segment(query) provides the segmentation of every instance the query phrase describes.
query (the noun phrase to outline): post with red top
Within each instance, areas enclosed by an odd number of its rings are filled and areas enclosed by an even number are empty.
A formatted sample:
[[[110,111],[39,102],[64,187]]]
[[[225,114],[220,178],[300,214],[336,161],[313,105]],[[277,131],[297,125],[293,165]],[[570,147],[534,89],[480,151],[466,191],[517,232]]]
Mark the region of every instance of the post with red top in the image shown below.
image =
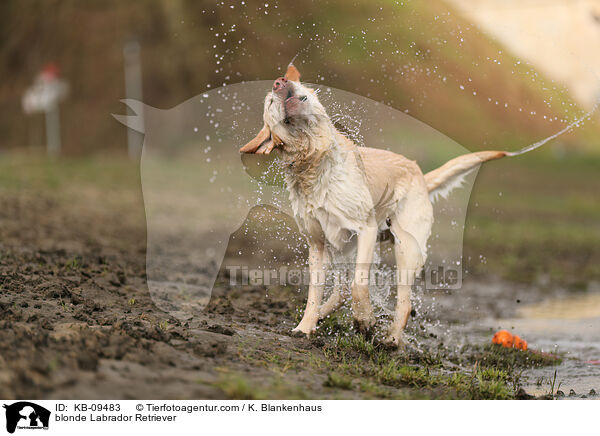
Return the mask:
[[[59,113],[59,102],[63,100],[68,93],[68,84],[63,80],[59,79],[59,67],[54,63],[48,63],[37,76],[33,85],[26,90],[23,96],[22,101],[23,110],[26,114],[30,114],[38,112],[44,112],[46,121],[46,132],[47,152],[49,156],[59,156],[61,149],[60,116]]]

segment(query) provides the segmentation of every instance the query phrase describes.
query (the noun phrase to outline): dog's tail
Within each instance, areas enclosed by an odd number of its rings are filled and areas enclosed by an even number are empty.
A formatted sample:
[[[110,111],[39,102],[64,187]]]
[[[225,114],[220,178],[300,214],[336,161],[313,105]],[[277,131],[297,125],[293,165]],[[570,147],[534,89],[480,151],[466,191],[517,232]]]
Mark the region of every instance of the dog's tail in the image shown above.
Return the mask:
[[[432,202],[441,197],[445,198],[454,189],[460,187],[463,183],[466,176],[484,162],[502,158],[510,154],[509,152],[501,151],[481,151],[460,156],[449,161],[440,167],[424,175],[430,198]]]
[[[576,127],[579,127],[583,121],[587,119],[597,110],[600,105],[600,99],[594,105],[592,109],[554,134],[514,152],[500,151],[482,151],[460,156],[449,161],[440,167],[424,175],[428,189],[430,198],[433,203],[440,196],[445,198],[453,189],[461,186],[466,176],[484,162],[502,158],[506,156],[516,156],[524,154],[534,150]]]

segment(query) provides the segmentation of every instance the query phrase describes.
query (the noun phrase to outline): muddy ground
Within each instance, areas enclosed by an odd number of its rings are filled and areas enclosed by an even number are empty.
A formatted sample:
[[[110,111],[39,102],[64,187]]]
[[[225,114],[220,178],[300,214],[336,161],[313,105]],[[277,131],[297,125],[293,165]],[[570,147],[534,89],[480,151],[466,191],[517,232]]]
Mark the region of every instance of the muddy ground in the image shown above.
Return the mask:
[[[122,191],[117,184],[81,186],[60,185],[60,189],[42,189],[35,183],[20,185],[3,184],[0,197],[0,398],[90,398],[167,398],[188,399],[271,398],[528,398],[521,376],[523,367],[557,363],[533,355],[526,357],[500,353],[479,343],[474,345],[447,328],[480,318],[507,318],[515,315],[518,305],[542,299],[538,287],[531,287],[524,297],[521,287],[489,277],[468,279],[458,295],[428,294],[411,320],[409,332],[418,340],[406,353],[384,350],[353,332],[345,314],[329,319],[315,339],[292,338],[288,333],[297,321],[307,291],[290,287],[228,287],[225,280],[220,280],[207,307],[182,322],[156,308],[146,287],[145,262],[146,237],[143,205],[138,184]],[[459,296],[464,302],[457,306],[454,302]],[[544,299],[551,290],[544,285]]]

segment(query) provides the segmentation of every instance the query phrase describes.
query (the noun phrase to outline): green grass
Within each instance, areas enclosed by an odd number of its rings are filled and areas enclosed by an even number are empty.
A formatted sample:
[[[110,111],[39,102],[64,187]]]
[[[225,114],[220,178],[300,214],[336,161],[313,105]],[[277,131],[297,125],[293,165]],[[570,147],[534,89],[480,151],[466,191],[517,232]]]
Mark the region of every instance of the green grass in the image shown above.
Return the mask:
[[[563,361],[560,355],[535,352],[529,350],[525,351],[509,348],[505,348],[499,345],[493,344],[485,344],[487,345],[467,346],[463,347],[460,354],[463,357],[457,361],[461,364],[479,364],[482,368],[509,371],[518,369],[558,365]]]
[[[249,380],[238,374],[224,376],[218,381],[212,384],[214,386],[220,388],[229,399],[246,400],[254,400],[259,398],[260,394],[256,387],[251,386]]]
[[[71,270],[76,270],[80,268],[81,264],[81,260],[79,257],[75,257],[70,260],[64,265],[64,269],[68,271]]]
[[[354,378],[368,385],[388,386],[402,390],[409,397],[453,398],[476,399],[505,399],[512,398],[517,389],[506,371],[494,367],[484,369],[476,368],[470,372],[451,372],[445,367],[441,356],[431,356],[427,354],[412,356],[387,350],[358,334],[348,337],[338,338],[331,344],[324,348],[324,354],[330,370],[339,378],[346,381],[346,386],[352,386],[347,380]],[[383,390],[384,397],[388,394]]]
[[[545,277],[550,283],[559,284],[575,289],[585,288],[589,282],[600,280],[600,204],[597,200],[596,186],[598,178],[599,158],[588,156],[570,156],[563,159],[555,159],[534,154],[486,164],[480,171],[471,196],[464,237],[464,251],[467,269],[471,272],[480,275],[493,273],[511,281],[530,283]]]
[[[494,274],[509,280],[527,283],[535,282],[543,276],[553,283],[565,285],[573,289],[584,289],[589,281],[600,281],[600,205],[595,188],[600,161],[598,157],[572,155],[559,159],[533,153],[526,156],[487,163],[481,169],[472,193],[467,217],[464,240],[465,263],[468,271],[477,275]],[[48,160],[39,156],[8,154],[0,162],[0,190],[9,193],[24,191],[58,196],[66,202],[71,201],[80,192],[97,192],[107,201],[117,198],[140,196],[139,173],[137,166],[127,161],[112,159],[80,159]],[[337,320],[323,323],[322,332],[335,333]],[[78,260],[74,259],[66,268],[76,268]]]
[[[324,345],[319,345],[324,339],[318,337],[312,341],[317,348],[307,353],[303,350],[291,348],[266,351],[248,343],[241,344],[239,348],[240,358],[254,366],[266,369],[273,384],[262,383],[256,395],[270,397],[282,395],[281,387],[276,383],[283,382],[289,390],[301,386],[296,379],[309,366],[312,372],[311,379],[317,380],[322,379],[323,393],[303,385],[303,394],[306,398],[341,397],[413,399],[511,399],[522,396],[523,370],[527,368],[556,365],[561,362],[561,357],[534,352],[509,349],[493,345],[482,345],[465,347],[456,355],[447,355],[443,352],[420,351],[408,349],[401,352],[387,349],[374,340],[353,332],[347,322],[337,326],[340,333],[325,340]],[[248,390],[248,381],[234,379],[235,383],[229,381],[223,386],[231,398],[242,398]]]
[[[334,372],[328,373],[327,380],[324,382],[324,386],[329,387],[343,389],[348,390],[352,389],[353,384],[352,379],[346,375],[341,374]]]
[[[522,367],[533,364],[538,365],[555,364],[555,360],[536,359],[528,353],[520,352],[522,357],[493,348],[483,347],[464,351],[465,359],[461,366],[452,365],[441,355],[434,358],[423,353],[401,353],[388,350],[359,334],[349,335],[329,342],[319,351],[311,351],[308,356],[299,349],[283,353],[263,352],[244,344],[241,356],[246,361],[269,370],[273,384],[263,383],[254,391],[249,380],[229,377],[219,385],[230,398],[247,398],[250,394],[254,397],[279,398],[282,392],[277,380],[284,382],[288,390],[295,390],[299,385],[294,381],[293,374],[301,374],[306,359],[315,375],[310,378],[322,377],[325,391],[315,394],[310,389],[302,391],[305,398],[338,396],[343,392],[363,398],[430,399],[513,399],[521,388],[521,377]]]
[[[241,373],[227,372],[220,377],[216,382],[211,382],[207,383],[199,380],[199,382],[219,388],[228,399],[243,400],[261,400],[284,399],[306,399],[311,398],[302,386],[288,383],[280,377],[275,377],[271,378],[267,381],[259,382]]]
[[[96,157],[49,159],[38,153],[9,153],[1,156],[0,163],[0,188],[14,190],[20,189],[53,192],[93,187],[99,189],[135,189],[139,183],[139,166],[123,157],[114,157],[100,158]]]

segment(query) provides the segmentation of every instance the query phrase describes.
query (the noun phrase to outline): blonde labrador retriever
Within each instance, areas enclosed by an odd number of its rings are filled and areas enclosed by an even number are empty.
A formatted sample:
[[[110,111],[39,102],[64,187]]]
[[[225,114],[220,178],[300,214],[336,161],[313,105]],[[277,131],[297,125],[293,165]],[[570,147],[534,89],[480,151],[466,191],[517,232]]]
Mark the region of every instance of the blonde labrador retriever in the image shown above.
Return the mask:
[[[410,295],[415,276],[420,273],[427,257],[427,244],[434,218],[432,202],[439,195],[444,196],[461,184],[463,177],[483,162],[504,157],[509,153],[501,151],[485,151],[464,155],[451,160],[439,168],[424,175],[416,162],[389,151],[358,146],[337,130],[314,91],[300,83],[300,72],[291,64],[285,76],[277,79],[265,99],[263,116],[264,126],[257,136],[239,150],[244,153],[268,154],[276,147],[280,152],[293,213],[300,230],[305,236],[309,245],[309,271],[310,280],[307,303],[303,318],[293,332],[309,336],[315,332],[317,322],[337,309],[344,302],[338,285],[326,302],[322,303],[324,288],[324,273],[328,266],[331,250],[342,250],[349,239],[356,234],[357,242],[356,263],[351,291],[353,317],[358,329],[367,333],[376,325],[369,293],[369,278],[377,237],[380,229],[389,227],[394,237],[394,249],[398,273],[397,300],[394,319],[385,340],[388,345],[396,347],[403,345],[403,334],[411,308]]]

